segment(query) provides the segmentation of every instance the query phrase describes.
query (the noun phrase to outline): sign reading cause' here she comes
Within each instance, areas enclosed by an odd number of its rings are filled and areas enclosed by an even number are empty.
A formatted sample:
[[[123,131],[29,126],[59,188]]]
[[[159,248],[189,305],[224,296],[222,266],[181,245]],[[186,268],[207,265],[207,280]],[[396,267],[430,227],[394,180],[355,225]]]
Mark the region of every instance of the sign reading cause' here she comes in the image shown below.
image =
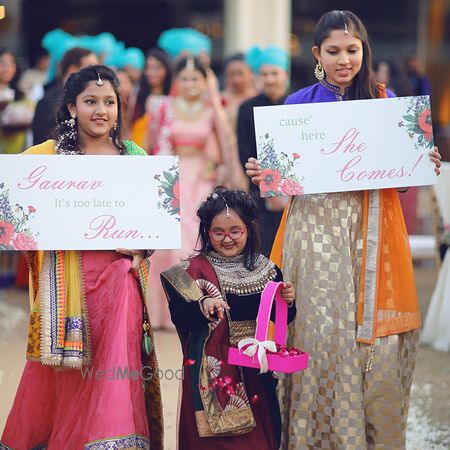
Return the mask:
[[[181,246],[178,157],[169,156],[81,156],[45,155],[0,155],[0,250],[101,250],[121,248],[134,249],[173,249]]]
[[[261,196],[266,197],[402,187],[436,184],[436,175],[428,154],[434,147],[429,96],[420,96],[336,102],[262,107],[255,107],[254,112],[258,159],[261,164],[263,180],[260,184]]]

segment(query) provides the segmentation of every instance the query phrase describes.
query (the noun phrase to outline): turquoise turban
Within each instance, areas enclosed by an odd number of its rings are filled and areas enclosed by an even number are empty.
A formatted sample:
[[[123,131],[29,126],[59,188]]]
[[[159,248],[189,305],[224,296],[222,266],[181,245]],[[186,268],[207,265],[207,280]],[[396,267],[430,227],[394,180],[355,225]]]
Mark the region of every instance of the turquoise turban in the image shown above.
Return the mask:
[[[135,47],[131,47],[126,49],[123,55],[122,62],[122,67],[127,66],[131,66],[136,69],[143,70],[145,65],[145,56],[142,50]]]
[[[141,70],[145,67],[145,57],[143,52],[139,48],[131,47],[126,50],[124,42],[118,41],[110,32],[104,32],[94,36],[87,35],[76,37],[69,34],[60,29],[56,29],[46,33],[42,40],[42,45],[48,52],[50,56],[49,80],[52,81],[56,74],[57,65],[63,56],[65,52],[75,47],[81,47],[90,50],[98,55],[104,55],[104,64],[120,68],[129,65]]]
[[[48,71],[48,80],[51,81],[55,78],[57,70],[57,64],[63,56],[65,52],[77,46],[78,46],[78,39],[60,29],[54,29],[45,34],[42,40],[42,46],[46,49],[50,56],[50,63]]]
[[[124,42],[118,41],[115,46],[114,50],[105,58],[104,64],[120,69],[124,68],[126,66],[131,66],[139,70],[143,70],[145,63],[145,56],[142,50],[135,47],[125,48]]]
[[[136,49],[125,55],[125,46],[122,42],[118,42],[114,36],[108,32],[104,32],[94,36],[73,36],[60,29],[54,29],[45,34],[42,40],[42,45],[48,52],[50,56],[50,65],[47,78],[51,81],[55,77],[57,69],[57,65],[67,51],[75,47],[80,47],[90,50],[98,55],[103,55],[105,59],[105,64],[119,67],[124,59],[128,59],[131,65],[138,64],[143,66],[143,54],[142,58],[137,54]]]
[[[108,32],[102,32],[94,37],[94,48],[87,47],[95,52],[94,53],[107,55],[111,54],[115,47],[117,42],[117,40],[114,35]]]
[[[121,68],[122,66],[122,62],[124,58],[125,48],[125,44],[121,41],[116,41],[110,53],[107,54],[104,60],[104,64],[108,66],[116,67],[117,68]]]
[[[210,55],[212,46],[210,38],[197,30],[189,28],[172,28],[161,33],[157,43],[159,47],[167,52],[172,58],[176,58],[178,56],[184,51],[186,51],[197,57],[202,51]]]
[[[251,68],[254,73],[258,73],[261,66],[267,64],[276,66],[281,68],[287,72],[289,65],[289,56],[287,51],[277,46],[270,46],[264,49],[259,48],[261,47],[254,46],[249,49],[246,55],[245,59],[247,63]]]

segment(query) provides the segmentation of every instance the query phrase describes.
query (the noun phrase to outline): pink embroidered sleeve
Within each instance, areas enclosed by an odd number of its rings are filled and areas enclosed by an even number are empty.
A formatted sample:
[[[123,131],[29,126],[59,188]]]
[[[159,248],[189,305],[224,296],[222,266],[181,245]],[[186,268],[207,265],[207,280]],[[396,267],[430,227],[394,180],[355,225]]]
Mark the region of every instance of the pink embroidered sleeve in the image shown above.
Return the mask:
[[[163,155],[169,155],[173,154],[173,147],[171,141],[171,124],[173,117],[171,106],[171,99],[167,96],[150,96],[147,101],[146,110],[150,113],[149,130],[150,153],[154,155],[158,154]]]

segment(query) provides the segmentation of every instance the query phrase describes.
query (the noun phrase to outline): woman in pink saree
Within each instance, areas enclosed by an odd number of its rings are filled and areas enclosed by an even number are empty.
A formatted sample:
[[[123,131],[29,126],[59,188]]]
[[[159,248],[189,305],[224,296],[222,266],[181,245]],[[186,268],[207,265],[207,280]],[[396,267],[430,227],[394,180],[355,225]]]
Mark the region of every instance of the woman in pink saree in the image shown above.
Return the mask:
[[[162,449],[162,433],[161,402],[159,383],[155,375],[157,364],[145,302],[149,269],[149,252],[122,250],[116,251],[44,251],[28,252],[27,256],[31,274],[30,298],[31,312],[26,366],[0,442],[0,449],[26,450],[37,447],[52,449]],[[146,155],[136,144],[121,140],[122,119],[117,77],[108,67],[98,65],[88,67],[70,76],[65,85],[63,98],[57,115],[58,123],[55,141],[51,140],[27,150],[28,154],[118,155]],[[143,325],[147,333],[143,339]]]

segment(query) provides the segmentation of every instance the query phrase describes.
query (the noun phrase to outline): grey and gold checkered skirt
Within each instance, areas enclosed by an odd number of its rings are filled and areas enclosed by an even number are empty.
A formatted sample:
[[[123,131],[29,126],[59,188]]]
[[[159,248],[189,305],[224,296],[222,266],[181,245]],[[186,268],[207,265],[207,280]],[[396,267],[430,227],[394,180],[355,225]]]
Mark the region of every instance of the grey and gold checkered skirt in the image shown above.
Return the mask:
[[[356,342],[357,320],[356,316],[357,306],[356,298],[363,244],[361,235],[363,192],[352,192],[301,196],[293,198],[284,240],[283,255],[283,279],[294,282],[297,290],[297,317],[289,329],[289,343],[307,351],[311,357],[308,370],[288,375],[282,375],[279,385],[280,402],[283,409],[283,440],[281,448],[290,450],[317,449],[361,450],[368,449],[401,450],[405,448],[405,436],[412,374],[416,353],[417,331],[380,338],[375,341],[372,371],[366,373],[365,368],[372,346]]]

